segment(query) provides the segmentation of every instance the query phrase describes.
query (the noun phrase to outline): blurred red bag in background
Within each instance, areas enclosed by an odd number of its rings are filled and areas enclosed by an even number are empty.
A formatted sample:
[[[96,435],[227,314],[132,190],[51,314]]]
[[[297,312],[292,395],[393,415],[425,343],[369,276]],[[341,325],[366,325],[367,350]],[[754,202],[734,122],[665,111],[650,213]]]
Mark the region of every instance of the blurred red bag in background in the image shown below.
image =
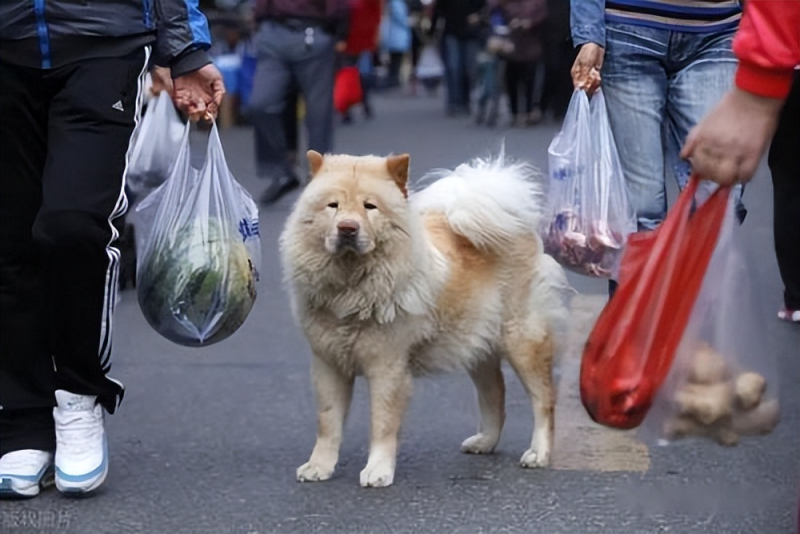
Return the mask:
[[[357,66],[347,66],[337,70],[334,87],[334,107],[338,112],[343,114],[352,106],[361,102],[363,97],[363,92],[361,84],[360,74]]]
[[[601,313],[586,343],[581,362],[580,389],[583,405],[593,420],[604,425],[621,429],[635,428],[642,422],[667,375],[681,341],[717,241],[727,211],[730,188],[719,188],[692,213],[699,180],[693,176],[660,227],[651,232],[630,234],[620,265],[619,286],[614,296]]]

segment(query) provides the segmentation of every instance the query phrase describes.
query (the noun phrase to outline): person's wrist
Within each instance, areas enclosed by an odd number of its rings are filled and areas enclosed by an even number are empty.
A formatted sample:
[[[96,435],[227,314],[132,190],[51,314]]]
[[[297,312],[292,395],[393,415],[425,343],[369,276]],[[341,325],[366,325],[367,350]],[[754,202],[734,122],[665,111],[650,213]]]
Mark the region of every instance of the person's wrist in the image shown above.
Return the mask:
[[[783,105],[783,99],[767,97],[755,94],[735,86],[731,92],[731,97],[738,106],[742,106],[742,110],[746,109],[750,109],[755,112],[768,114],[776,117],[779,115]]]

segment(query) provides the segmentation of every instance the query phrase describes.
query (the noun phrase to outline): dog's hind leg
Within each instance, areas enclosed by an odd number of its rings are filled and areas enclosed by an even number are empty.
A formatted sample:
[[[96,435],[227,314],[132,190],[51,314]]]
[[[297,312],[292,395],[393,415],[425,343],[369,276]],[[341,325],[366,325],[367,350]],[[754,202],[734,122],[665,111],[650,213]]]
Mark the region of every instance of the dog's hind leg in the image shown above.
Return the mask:
[[[371,369],[367,369],[365,373],[369,384],[371,411],[371,427],[370,450],[367,465],[360,473],[360,484],[365,487],[384,487],[393,484],[400,428],[410,398],[412,387],[412,375],[403,362],[388,364],[385,360]]]
[[[344,423],[352,397],[354,377],[346,375],[320,358],[315,356],[312,362],[312,380],[316,395],[318,423],[317,439],[309,461],[298,468],[296,476],[298,481],[320,481],[329,479],[332,475],[338,460]]]
[[[552,376],[552,370],[555,346],[549,333],[540,339],[531,338],[520,334],[507,337],[508,360],[520,379],[531,400],[534,418],[534,428],[530,447],[522,456],[520,462],[523,467],[540,467],[549,465],[554,433],[555,391]]]
[[[500,358],[490,356],[468,371],[476,388],[480,413],[480,421],[478,433],[466,439],[461,446],[462,452],[474,454],[487,454],[493,452],[500,438],[505,418],[505,387]]]

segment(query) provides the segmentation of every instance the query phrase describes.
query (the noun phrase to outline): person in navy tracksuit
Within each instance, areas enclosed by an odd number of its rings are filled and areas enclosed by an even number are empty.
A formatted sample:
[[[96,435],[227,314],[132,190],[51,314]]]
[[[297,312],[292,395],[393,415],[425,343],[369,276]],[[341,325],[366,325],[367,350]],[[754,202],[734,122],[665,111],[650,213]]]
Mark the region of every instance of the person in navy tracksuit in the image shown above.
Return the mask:
[[[123,395],[123,384],[110,376],[111,339],[120,253],[114,245],[119,235],[112,222],[128,209],[124,189],[131,137],[141,114],[143,78],[151,62],[171,69],[174,102],[192,117],[215,114],[225,88],[206,52],[210,44],[208,25],[195,0],[112,0],[84,3],[65,0],[1,1],[0,6],[0,247],[0,496],[31,497],[53,478],[62,492],[87,493],[102,484],[108,469],[103,409],[112,413]]]

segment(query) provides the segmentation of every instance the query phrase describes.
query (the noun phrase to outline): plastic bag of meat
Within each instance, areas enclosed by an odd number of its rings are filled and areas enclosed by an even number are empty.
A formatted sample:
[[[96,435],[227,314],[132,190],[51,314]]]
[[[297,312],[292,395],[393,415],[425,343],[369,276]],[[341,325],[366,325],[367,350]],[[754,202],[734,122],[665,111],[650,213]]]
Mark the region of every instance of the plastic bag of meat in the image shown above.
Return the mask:
[[[628,235],[636,230],[635,216],[628,201],[621,166],[608,119],[602,91],[595,93],[590,102],[584,90],[575,90],[561,130],[550,144],[548,151],[549,177],[548,205],[541,229],[545,250],[564,267],[584,275],[602,278],[611,278],[615,276],[622,248]]]

